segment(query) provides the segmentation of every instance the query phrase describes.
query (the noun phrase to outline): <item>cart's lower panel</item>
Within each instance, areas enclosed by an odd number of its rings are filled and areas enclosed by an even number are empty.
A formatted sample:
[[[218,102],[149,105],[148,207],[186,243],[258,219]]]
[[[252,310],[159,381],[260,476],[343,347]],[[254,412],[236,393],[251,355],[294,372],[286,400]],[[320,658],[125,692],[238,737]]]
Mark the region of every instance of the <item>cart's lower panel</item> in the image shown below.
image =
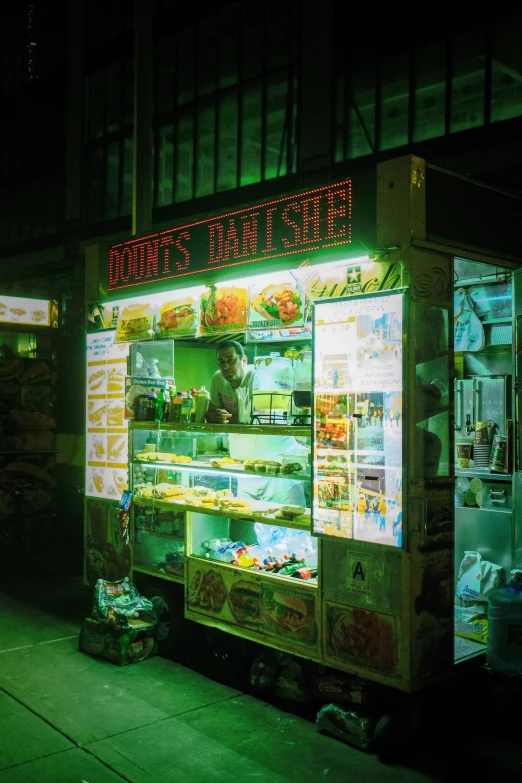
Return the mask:
[[[215,562],[209,563],[197,558],[189,558],[187,565],[186,600],[186,617],[205,624],[214,626],[259,642],[315,660],[320,660],[320,605],[317,587],[313,585],[299,584],[272,576],[242,572],[235,568]]]

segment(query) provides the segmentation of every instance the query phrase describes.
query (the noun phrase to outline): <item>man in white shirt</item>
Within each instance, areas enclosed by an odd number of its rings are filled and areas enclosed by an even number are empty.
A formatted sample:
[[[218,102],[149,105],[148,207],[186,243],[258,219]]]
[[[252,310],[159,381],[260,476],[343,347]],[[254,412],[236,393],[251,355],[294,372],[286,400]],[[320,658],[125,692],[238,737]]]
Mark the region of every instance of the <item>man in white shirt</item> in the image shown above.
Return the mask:
[[[217,359],[219,368],[211,379],[210,392],[210,402],[206,417],[209,423],[241,423],[250,424],[250,409],[254,369],[252,365],[248,365],[248,361],[241,344],[229,339],[217,348]]]
[[[206,416],[207,422],[223,424],[250,424],[254,367],[249,364],[242,345],[235,341],[229,340],[220,344],[216,351],[219,368],[211,379],[209,408]],[[306,505],[304,489],[301,482],[283,479],[250,476],[238,479],[238,496],[253,499]],[[298,443],[293,436],[281,436],[238,434],[230,433],[228,437],[230,454],[232,458],[244,460],[255,456],[260,459],[280,460],[281,455],[296,448]]]

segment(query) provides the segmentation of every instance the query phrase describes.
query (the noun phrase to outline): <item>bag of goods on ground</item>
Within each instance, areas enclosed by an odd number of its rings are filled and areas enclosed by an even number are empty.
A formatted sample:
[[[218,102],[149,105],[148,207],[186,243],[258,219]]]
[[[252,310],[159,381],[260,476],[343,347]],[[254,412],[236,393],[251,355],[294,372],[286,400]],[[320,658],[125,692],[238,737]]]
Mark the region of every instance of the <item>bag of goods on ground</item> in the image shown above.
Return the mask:
[[[127,577],[117,581],[109,581],[102,579],[98,579],[95,586],[92,614],[94,619],[112,626],[121,630],[149,628],[156,624],[157,618],[153,604],[150,600],[141,595],[129,578]]]

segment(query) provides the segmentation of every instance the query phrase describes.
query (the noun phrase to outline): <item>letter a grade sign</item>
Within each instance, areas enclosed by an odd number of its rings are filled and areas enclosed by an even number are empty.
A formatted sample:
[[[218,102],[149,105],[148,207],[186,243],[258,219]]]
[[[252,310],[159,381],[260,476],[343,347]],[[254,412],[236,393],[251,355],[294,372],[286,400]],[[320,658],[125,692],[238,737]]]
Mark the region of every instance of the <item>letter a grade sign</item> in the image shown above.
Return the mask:
[[[370,591],[370,558],[367,554],[357,553],[352,553],[347,557],[348,565],[348,588],[351,592],[361,594],[368,594]]]

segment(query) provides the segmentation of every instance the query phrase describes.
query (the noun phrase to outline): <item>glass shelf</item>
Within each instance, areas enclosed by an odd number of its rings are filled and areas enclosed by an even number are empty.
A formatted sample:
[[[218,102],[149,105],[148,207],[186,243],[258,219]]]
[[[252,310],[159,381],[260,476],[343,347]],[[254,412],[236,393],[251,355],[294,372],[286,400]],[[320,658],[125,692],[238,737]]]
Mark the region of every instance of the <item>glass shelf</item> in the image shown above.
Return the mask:
[[[493,481],[510,482],[512,481],[512,474],[503,474],[486,471],[477,470],[473,468],[466,469],[460,468],[455,468],[455,476],[463,476],[467,477],[470,476],[482,479],[488,479]]]
[[[163,469],[167,468],[173,472],[179,470],[191,472],[216,474],[223,475],[247,475],[265,478],[277,478],[293,480],[311,480],[311,475],[304,473],[274,473],[246,470],[242,465],[221,467],[213,467],[210,463],[199,460],[193,460],[190,463],[186,462],[180,463],[153,461],[134,459],[133,463],[150,468],[159,468]]]

